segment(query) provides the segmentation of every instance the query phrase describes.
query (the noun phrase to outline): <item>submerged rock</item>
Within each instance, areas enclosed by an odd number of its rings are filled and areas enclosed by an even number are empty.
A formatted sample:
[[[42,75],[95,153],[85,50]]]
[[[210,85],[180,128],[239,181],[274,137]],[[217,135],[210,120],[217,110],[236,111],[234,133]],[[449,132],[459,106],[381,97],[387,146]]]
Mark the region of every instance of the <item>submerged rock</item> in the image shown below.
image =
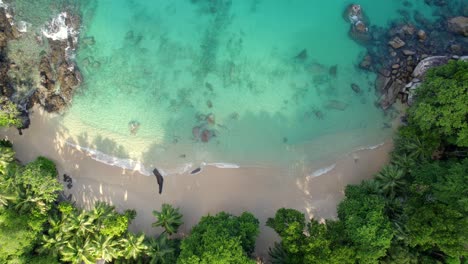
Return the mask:
[[[462,35],[466,37],[468,37],[468,17],[460,16],[452,18],[449,20],[448,21],[448,28],[451,32]]]
[[[297,54],[294,58],[298,60],[306,60],[308,58],[308,54],[306,49],[303,49],[302,51]]]
[[[46,98],[43,105],[44,109],[48,112],[61,112],[66,107],[66,103],[64,99],[60,96],[56,94]]]
[[[81,40],[81,43],[86,47],[92,46],[95,45],[95,40],[93,36],[89,37],[86,37]]]
[[[215,136],[214,130],[204,129],[201,134],[201,141],[205,143],[209,142],[211,139],[211,138]]]
[[[359,87],[360,86],[354,83],[353,84],[352,82],[351,87],[354,92],[359,94],[360,92],[361,94],[361,88]]]
[[[417,34],[419,40],[421,41],[425,41],[427,37],[427,35],[425,31],[421,29],[421,30],[418,31]]]
[[[371,35],[369,34],[369,30],[367,24],[368,24],[363,13],[360,5],[355,4],[351,4],[345,9],[344,16],[345,20],[351,23],[351,27],[349,33],[350,37],[354,40],[361,43],[368,43],[371,39]]]
[[[336,65],[332,66],[331,66],[329,70],[329,75],[333,77],[336,77],[337,75],[338,66]]]
[[[367,54],[360,63],[359,66],[361,68],[366,70],[370,70],[370,69],[372,65],[372,58],[371,56]]]
[[[398,49],[406,45],[406,43],[398,37],[396,37],[394,38],[387,43],[393,48],[396,49]]]
[[[348,104],[341,101],[335,100],[330,100],[325,107],[329,109],[333,109],[341,111],[343,111],[347,108]]]

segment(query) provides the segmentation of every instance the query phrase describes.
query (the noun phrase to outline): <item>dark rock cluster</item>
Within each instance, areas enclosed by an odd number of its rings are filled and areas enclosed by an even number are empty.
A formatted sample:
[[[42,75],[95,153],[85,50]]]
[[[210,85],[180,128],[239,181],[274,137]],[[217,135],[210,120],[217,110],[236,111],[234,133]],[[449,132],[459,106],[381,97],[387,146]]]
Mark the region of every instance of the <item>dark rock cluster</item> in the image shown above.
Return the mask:
[[[41,87],[39,87],[34,95],[34,100],[42,106],[49,112],[60,112],[64,110],[71,101],[75,90],[79,86],[82,77],[74,61],[69,58],[70,54],[66,53],[76,49],[76,41],[71,37],[64,40],[47,39],[51,50],[43,55],[39,66],[39,70],[41,79]],[[78,30],[80,23],[79,17],[68,13],[66,21],[67,26]]]
[[[18,65],[10,59],[7,53],[7,47],[10,40],[17,40],[23,36],[14,25],[11,15],[7,17],[7,11],[10,15],[13,11],[0,8],[0,95],[15,103],[22,114],[23,125],[20,129],[28,128],[29,124],[28,110],[36,104],[42,106],[47,112],[62,112],[70,103],[76,88],[78,87],[81,81],[81,74],[71,58],[71,53],[76,49],[77,41],[76,36],[70,36],[66,39],[60,39],[46,38],[41,35],[36,35],[37,44],[44,47],[38,67],[39,76],[33,76],[36,72],[26,71],[24,65]],[[80,18],[71,12],[67,12],[65,23],[67,27],[78,33],[80,24]],[[17,87],[28,87],[30,92],[20,95],[17,88]],[[40,83],[32,81],[40,76]],[[19,77],[13,79],[11,75]]]
[[[410,90],[414,90],[414,85],[420,82],[425,75],[417,71],[425,72],[429,68],[446,63],[450,59],[458,59],[468,52],[468,17],[458,14],[459,10],[464,10],[464,8],[448,8],[446,1],[430,1],[426,0],[426,4],[438,7],[438,20],[430,21],[416,10],[412,16],[402,9],[402,20],[393,22],[389,28],[382,28],[374,26],[366,26],[370,24],[363,15],[363,11],[357,4],[350,5],[345,12],[347,21],[353,22],[350,31],[351,38],[366,47],[367,51],[358,65],[361,69],[377,73],[375,87],[380,97],[378,104],[384,109],[389,108],[398,98],[406,103],[411,94]],[[365,38],[353,34],[355,23],[348,17],[354,17],[356,21],[363,21],[367,29]]]

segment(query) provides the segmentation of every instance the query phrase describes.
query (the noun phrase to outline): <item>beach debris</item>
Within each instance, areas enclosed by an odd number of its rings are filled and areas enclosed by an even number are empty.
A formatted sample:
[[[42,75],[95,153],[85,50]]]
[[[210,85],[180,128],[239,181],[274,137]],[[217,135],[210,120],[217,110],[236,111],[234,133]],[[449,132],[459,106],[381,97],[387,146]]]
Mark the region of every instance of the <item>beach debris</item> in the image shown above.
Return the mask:
[[[133,135],[137,135],[135,134],[137,133],[140,126],[140,123],[138,121],[134,120],[130,121],[128,125],[129,125],[129,129],[131,134]]]
[[[352,90],[356,93],[358,94],[361,93],[361,90],[360,86],[355,83],[352,83],[351,86]]]
[[[72,178],[68,175],[67,174],[63,174],[63,181],[67,183],[67,185],[66,185],[68,189],[71,189],[73,186],[73,182]]]
[[[201,172],[201,168],[199,167],[195,169],[190,172],[190,174],[195,175],[193,174],[197,174]]]
[[[163,193],[162,192],[164,179],[161,173],[159,172],[157,168],[156,167],[153,171],[153,173],[155,176],[157,180],[157,183],[159,187],[159,194]]]
[[[306,60],[308,57],[307,49],[304,49],[298,53],[294,58],[294,59],[304,61],[302,60]]]

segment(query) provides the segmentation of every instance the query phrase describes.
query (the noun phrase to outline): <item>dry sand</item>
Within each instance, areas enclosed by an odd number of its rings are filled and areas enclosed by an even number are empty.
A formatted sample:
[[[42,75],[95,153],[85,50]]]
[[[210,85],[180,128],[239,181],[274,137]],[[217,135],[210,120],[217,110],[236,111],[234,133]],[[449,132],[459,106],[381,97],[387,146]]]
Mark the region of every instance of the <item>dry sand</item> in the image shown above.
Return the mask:
[[[261,230],[256,249],[257,255],[266,256],[269,247],[277,237],[273,231],[264,225],[268,217],[274,216],[276,210],[282,207],[295,208],[317,219],[331,218],[336,217],[336,205],[343,197],[344,187],[348,184],[358,183],[362,180],[372,177],[388,160],[392,145],[390,141],[375,149],[358,151],[345,155],[336,163],[336,167],[328,173],[315,177],[304,175],[294,175],[277,168],[255,168],[221,169],[213,167],[205,167],[201,173],[194,175],[187,174],[166,176],[162,195],[157,194],[157,185],[155,177],[144,176],[135,171],[124,170],[95,161],[85,153],[65,144],[66,131],[59,126],[56,118],[36,108],[33,113],[31,127],[23,132],[23,136],[19,136],[17,130],[11,129],[1,133],[13,142],[19,160],[23,162],[31,161],[40,155],[52,159],[57,165],[60,177],[65,173],[73,177],[73,186],[69,191],[65,186],[66,194],[72,194],[76,203],[88,209],[94,202],[99,200],[108,202],[116,206],[119,210],[136,209],[138,214],[130,229],[134,231],[142,231],[148,234],[153,234],[161,231],[150,227],[154,220],[152,211],[160,208],[162,203],[168,203],[180,208],[185,223],[180,229],[182,234],[189,232],[190,228],[199,221],[200,217],[209,213],[214,214],[223,210],[235,214],[247,211],[253,212],[260,221]]]

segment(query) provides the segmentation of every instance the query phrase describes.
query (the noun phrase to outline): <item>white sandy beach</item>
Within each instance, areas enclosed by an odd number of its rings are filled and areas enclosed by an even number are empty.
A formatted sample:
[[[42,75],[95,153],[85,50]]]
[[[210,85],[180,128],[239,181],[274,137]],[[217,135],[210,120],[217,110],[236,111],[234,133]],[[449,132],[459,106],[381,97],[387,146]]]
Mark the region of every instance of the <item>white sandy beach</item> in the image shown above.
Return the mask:
[[[65,173],[73,178],[73,187],[69,190],[65,188],[67,194],[71,193],[78,204],[88,208],[97,200],[109,202],[121,210],[129,208],[136,209],[138,215],[131,227],[133,231],[142,231],[148,234],[160,232],[151,227],[151,223],[155,221],[151,211],[160,208],[162,203],[169,203],[181,209],[185,223],[181,229],[182,234],[188,232],[192,226],[198,222],[200,217],[209,213],[214,214],[223,210],[237,215],[246,210],[252,212],[260,220],[261,230],[256,249],[257,255],[265,257],[276,236],[272,230],[264,225],[268,217],[272,217],[277,209],[284,207],[294,208],[318,219],[336,217],[336,204],[343,198],[343,191],[345,186],[371,177],[387,162],[393,145],[390,141],[374,149],[362,150],[345,155],[337,163],[333,170],[317,177],[302,175],[290,175],[281,169],[273,168],[252,168],[222,169],[206,166],[201,173],[194,175],[187,174],[166,176],[162,195],[157,194],[157,185],[155,177],[144,176],[135,171],[124,170],[95,161],[87,154],[66,144],[67,132],[58,126],[55,118],[36,109],[32,115],[32,123],[29,129],[23,131],[22,137],[15,129],[1,132],[13,142],[19,161],[28,162],[40,155],[53,160],[57,165],[60,177]],[[309,175],[316,171],[311,169]]]

